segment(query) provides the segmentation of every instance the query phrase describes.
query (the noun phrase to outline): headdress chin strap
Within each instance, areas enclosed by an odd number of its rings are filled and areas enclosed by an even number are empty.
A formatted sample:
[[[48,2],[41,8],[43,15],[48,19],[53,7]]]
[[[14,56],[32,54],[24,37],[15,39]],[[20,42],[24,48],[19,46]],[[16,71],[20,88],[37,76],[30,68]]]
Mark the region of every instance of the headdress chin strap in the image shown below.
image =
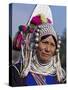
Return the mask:
[[[56,57],[55,61],[56,60],[58,60],[54,62],[56,62],[55,67],[56,65],[56,72],[58,81],[61,82],[65,77],[65,72],[61,66],[60,58],[60,54],[58,50]]]
[[[33,50],[31,45],[33,44],[29,45],[28,41],[30,38],[31,37],[29,33],[29,37],[28,34],[25,41],[25,46],[23,45],[21,45],[22,52],[23,64],[23,69],[21,73],[22,78],[23,77],[27,76],[30,70],[31,66],[32,53],[32,49]]]

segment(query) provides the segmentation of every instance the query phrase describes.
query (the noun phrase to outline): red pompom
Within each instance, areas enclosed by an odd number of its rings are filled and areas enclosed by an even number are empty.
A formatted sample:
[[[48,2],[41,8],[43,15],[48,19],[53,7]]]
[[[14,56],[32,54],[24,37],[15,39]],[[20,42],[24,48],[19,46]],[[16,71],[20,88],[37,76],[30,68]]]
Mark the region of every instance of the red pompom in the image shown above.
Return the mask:
[[[30,23],[35,25],[39,25],[42,24],[41,18],[39,14],[38,16],[33,17]]]
[[[13,42],[13,49],[18,50],[22,49],[21,48],[21,45],[24,39],[23,35],[21,33],[17,33],[17,34],[14,39]]]
[[[27,31],[27,27],[24,25],[22,25],[22,29],[24,33],[25,32]]]
[[[34,31],[31,27],[30,32],[30,33],[34,33],[32,32]]]

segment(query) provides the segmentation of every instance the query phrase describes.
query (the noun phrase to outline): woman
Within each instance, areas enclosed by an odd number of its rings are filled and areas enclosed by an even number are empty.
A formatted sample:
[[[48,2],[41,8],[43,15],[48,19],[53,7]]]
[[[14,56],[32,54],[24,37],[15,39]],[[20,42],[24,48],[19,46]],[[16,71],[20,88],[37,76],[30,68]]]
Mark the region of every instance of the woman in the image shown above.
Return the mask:
[[[59,54],[60,42],[60,38],[58,38],[56,33],[53,27],[53,25],[50,18],[46,17],[41,13],[37,14],[36,12],[35,15],[35,16],[31,18],[30,23],[30,25],[28,22],[28,25],[25,29],[24,26],[22,26],[19,28],[20,30],[17,40],[17,41],[19,40],[21,44],[19,47],[19,50],[21,47],[21,56],[20,60],[16,63],[10,66],[10,69],[12,73],[12,86],[20,86],[20,85],[22,86],[27,85],[25,86],[34,85],[40,85],[53,84],[64,83],[65,79],[65,73],[61,66],[60,61]],[[21,36],[23,36],[23,38],[26,38],[24,39],[23,40]],[[20,38],[22,39],[22,42],[21,42]],[[14,44],[14,45],[19,46],[15,44]],[[19,44],[19,42],[17,43]]]

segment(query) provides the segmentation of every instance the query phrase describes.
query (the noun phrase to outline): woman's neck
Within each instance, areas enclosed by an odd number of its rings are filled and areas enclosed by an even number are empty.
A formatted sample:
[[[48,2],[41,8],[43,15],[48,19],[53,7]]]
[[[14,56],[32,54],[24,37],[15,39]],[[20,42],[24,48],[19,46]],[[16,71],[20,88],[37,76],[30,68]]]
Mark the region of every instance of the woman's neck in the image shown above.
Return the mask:
[[[41,60],[37,55],[37,59],[39,64],[45,66],[43,65],[47,65],[52,61],[50,60],[45,60],[47,61],[43,60]]]

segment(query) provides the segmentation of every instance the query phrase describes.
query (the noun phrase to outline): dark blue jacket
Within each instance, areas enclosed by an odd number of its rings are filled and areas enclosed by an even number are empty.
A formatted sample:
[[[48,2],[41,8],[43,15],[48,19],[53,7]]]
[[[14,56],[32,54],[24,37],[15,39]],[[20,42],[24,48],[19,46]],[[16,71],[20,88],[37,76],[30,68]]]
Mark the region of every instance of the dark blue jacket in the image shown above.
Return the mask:
[[[17,67],[20,73],[20,67],[21,63],[19,62],[17,65],[16,63],[14,68],[13,64],[11,67],[10,65],[9,71],[11,78],[10,82],[11,80],[11,86],[30,86],[37,85],[37,84],[31,72],[29,72],[27,76],[24,78],[20,77],[19,73],[18,72],[15,67]],[[55,75],[51,75],[51,77],[49,74],[48,76],[44,76],[44,81],[47,82],[43,85],[48,84],[58,84],[57,77]]]

